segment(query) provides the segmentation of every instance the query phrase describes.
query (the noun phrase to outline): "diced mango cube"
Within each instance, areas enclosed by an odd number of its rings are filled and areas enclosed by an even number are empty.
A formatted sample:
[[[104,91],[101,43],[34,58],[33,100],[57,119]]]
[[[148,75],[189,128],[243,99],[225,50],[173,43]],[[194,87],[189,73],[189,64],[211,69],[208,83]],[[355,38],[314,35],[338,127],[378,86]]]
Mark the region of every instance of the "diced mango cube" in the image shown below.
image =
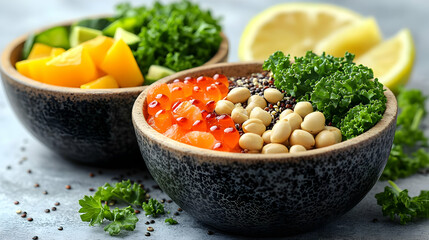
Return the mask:
[[[119,87],[116,81],[112,76],[108,75],[103,77],[97,79],[97,80],[84,84],[79,87],[82,89],[100,89],[115,88],[119,88]]]
[[[39,58],[20,61],[16,63],[16,68],[18,72],[25,76],[35,80],[43,82],[43,77],[46,66],[46,63],[52,59],[52,57],[46,57],[42,58]]]
[[[101,65],[101,69],[108,74],[114,77],[118,83],[120,87],[131,87],[140,86],[143,84],[144,80],[143,76],[139,68],[131,50],[127,44],[121,39],[118,39],[112,46],[107,53]]]
[[[114,43],[114,39],[109,37],[103,36],[99,36],[95,38],[85,42],[81,44],[88,52],[97,67],[100,67],[103,60],[109,49],[113,44]]]
[[[52,47],[49,46],[41,43],[35,43],[33,46],[27,59],[29,60],[46,57],[49,57],[51,54]]]
[[[86,49],[81,46],[76,46],[78,47],[72,48],[58,56],[47,62],[46,67],[44,70],[43,78],[43,82],[54,85],[69,87],[79,87],[84,84],[92,81],[97,78],[97,70],[95,65],[89,54]]]
[[[58,56],[66,51],[65,49],[61,48],[52,48],[50,55],[51,57],[55,57]]]

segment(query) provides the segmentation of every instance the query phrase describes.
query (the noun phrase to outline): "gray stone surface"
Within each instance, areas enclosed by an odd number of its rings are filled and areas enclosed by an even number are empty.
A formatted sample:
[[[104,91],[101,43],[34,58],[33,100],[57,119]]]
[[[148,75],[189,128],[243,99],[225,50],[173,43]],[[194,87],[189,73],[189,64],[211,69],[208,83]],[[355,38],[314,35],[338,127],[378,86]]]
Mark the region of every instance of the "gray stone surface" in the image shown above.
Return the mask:
[[[114,239],[103,231],[101,227],[88,227],[86,223],[81,222],[77,212],[79,208],[78,201],[84,194],[90,194],[88,188],[98,186],[132,170],[133,165],[128,169],[107,169],[94,168],[76,164],[62,159],[33,138],[20,124],[9,105],[2,87],[0,89],[0,239],[30,239],[36,235],[41,239]],[[337,0],[329,2],[351,8],[366,16],[376,16],[384,36],[390,37],[403,27],[411,28],[418,51],[414,71],[409,86],[419,88],[429,95],[429,82],[426,78],[429,74],[429,46],[429,27],[426,22],[429,6],[429,2],[416,0],[404,1],[354,1],[350,0],[344,1]],[[429,239],[429,221],[420,221],[404,226],[392,222],[382,216],[380,207],[376,205],[375,194],[383,190],[387,182],[379,182],[363,200],[352,210],[334,222],[315,231],[287,239]],[[89,1],[81,0],[49,0],[45,1],[19,0],[8,1],[2,0],[0,4],[0,49],[4,48],[9,42],[18,36],[42,26],[65,20],[77,18],[93,14],[112,12],[113,5],[120,1],[106,0]],[[237,52],[240,35],[247,21],[255,14],[269,6],[283,1],[268,0],[262,1],[232,0],[220,0],[214,1],[206,0],[200,2],[203,6],[211,8],[215,15],[222,15],[225,32],[229,38],[231,46],[230,61],[238,61]],[[115,238],[137,239],[246,239],[242,237],[224,234],[212,229],[216,233],[210,236],[206,234],[210,227],[201,225],[184,212],[174,218],[179,221],[179,225],[170,226],[163,223],[164,217],[158,218],[152,226],[156,229],[149,238],[145,237],[147,217],[141,215],[135,231],[123,234]],[[419,174],[396,182],[400,187],[409,189],[411,195],[418,194],[421,189],[429,189],[429,176]],[[159,190],[151,188],[155,184],[152,180],[143,178],[147,173],[140,172],[131,175],[130,179],[142,179],[145,186],[151,189],[151,196],[158,198],[169,198]],[[14,212],[19,209],[27,212],[29,217],[35,218],[33,222],[29,222]],[[53,207],[56,200],[62,204],[56,210],[45,214],[44,209]],[[167,209],[173,213],[177,208],[177,204],[166,204]],[[64,189],[67,184],[72,186],[71,190]],[[90,172],[96,173],[94,178],[89,177]],[[20,205],[13,205],[16,200],[20,201]],[[374,218],[379,219],[377,223],[371,222]],[[64,227],[63,231],[56,230],[60,226]],[[34,187],[35,183],[41,184],[39,188]],[[98,170],[102,170],[102,174],[98,174]],[[48,195],[42,194],[46,190]],[[26,172],[31,168],[31,173]],[[139,1],[131,1],[135,4]]]

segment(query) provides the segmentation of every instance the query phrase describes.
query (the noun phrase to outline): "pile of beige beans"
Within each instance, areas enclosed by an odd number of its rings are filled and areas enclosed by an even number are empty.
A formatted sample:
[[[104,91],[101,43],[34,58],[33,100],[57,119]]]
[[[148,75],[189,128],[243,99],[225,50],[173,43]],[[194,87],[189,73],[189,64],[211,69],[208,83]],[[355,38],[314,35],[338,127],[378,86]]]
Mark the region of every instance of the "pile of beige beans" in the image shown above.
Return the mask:
[[[255,95],[251,96],[249,89],[242,87],[238,87],[231,90],[228,94],[225,100],[221,100],[217,102],[215,110],[216,114],[229,114],[235,123],[241,124],[243,132],[239,140],[239,145],[249,153],[293,153],[306,151],[315,148],[320,148],[332,145],[342,141],[342,136],[341,132],[337,127],[325,126],[325,118],[322,112],[314,111],[310,102],[298,102],[295,106],[294,110],[288,109],[281,112],[279,119],[270,130],[267,130],[273,119],[271,114],[264,110],[268,103],[276,103],[285,97],[280,91],[274,88],[265,89],[263,96]],[[247,102],[246,109],[241,105],[245,102]]]

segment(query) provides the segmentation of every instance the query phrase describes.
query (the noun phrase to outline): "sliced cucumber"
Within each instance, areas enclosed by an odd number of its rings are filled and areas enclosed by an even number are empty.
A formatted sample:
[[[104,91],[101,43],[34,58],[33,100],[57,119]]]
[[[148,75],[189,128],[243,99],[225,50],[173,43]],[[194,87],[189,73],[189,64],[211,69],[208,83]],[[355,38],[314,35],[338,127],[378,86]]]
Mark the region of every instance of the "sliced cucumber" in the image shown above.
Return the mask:
[[[73,27],[70,35],[70,43],[71,47],[73,47],[77,46],[83,42],[90,40],[98,36],[102,35],[102,31],[85,27],[78,26],[74,26],[76,27]]]
[[[117,29],[118,28],[122,28],[127,31],[133,32],[133,30],[136,26],[138,22],[138,21],[136,17],[127,17],[129,18],[124,18],[116,20],[104,29],[103,30],[103,34],[108,36],[113,37]]]
[[[67,49],[70,48],[69,35],[69,28],[67,27],[61,26],[57,26],[44,31],[40,33],[35,36],[35,41],[33,42],[42,43],[52,47],[61,48]]]
[[[122,39],[125,43],[129,45],[133,45],[138,43],[140,42],[140,38],[135,34],[125,30],[123,28],[119,27],[116,30],[114,37],[115,41],[116,40]]]
[[[176,72],[168,68],[162,66],[156,65],[151,65],[149,68],[148,73],[145,78],[145,85],[149,85],[160,79],[176,73]]]
[[[22,52],[22,58],[23,60],[27,59],[31,51],[35,41],[35,34],[30,34],[27,38],[24,44]]]
[[[72,27],[77,26],[85,27],[98,30],[102,30],[112,23],[110,22],[113,22],[108,18],[98,18],[94,19],[84,19],[77,22],[72,25]]]

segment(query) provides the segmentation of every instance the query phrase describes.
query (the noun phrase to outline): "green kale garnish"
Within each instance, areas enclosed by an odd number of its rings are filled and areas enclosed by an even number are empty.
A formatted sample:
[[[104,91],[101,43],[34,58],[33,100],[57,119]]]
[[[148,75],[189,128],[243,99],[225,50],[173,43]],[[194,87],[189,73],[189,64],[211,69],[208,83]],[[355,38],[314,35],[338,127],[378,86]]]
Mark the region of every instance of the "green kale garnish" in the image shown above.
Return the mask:
[[[151,8],[141,7],[132,8],[130,4],[122,4],[117,6],[117,21],[123,21],[119,24],[127,30],[139,35],[141,41],[138,45],[137,49],[133,52],[139,66],[143,73],[146,74],[150,65],[160,65],[176,71],[182,70],[202,65],[215,55],[218,49],[222,40],[220,33],[221,27],[219,24],[219,19],[213,17],[210,11],[201,10],[199,6],[187,0],[182,1],[165,5],[159,2],[155,2]]]
[[[420,196],[410,197],[408,194],[408,189],[402,190],[393,182],[389,180],[389,184],[393,187],[386,186],[384,192],[379,193],[375,195],[378,205],[382,206],[382,211],[384,216],[389,216],[393,220],[399,218],[401,224],[406,224],[412,221],[416,218],[429,218],[429,191],[421,191]]]
[[[98,188],[97,193],[96,191],[95,196],[99,196],[100,199],[104,201],[116,200],[121,201],[134,206],[141,206],[143,201],[145,200],[145,196],[146,192],[141,185],[136,183],[132,184],[130,180],[117,183],[112,187],[108,182],[103,186]]]
[[[116,208],[112,211],[113,219],[111,223],[104,227],[104,231],[108,231],[110,235],[117,235],[119,234],[121,230],[133,231],[135,228],[138,221],[138,219],[136,216],[134,209],[129,206],[127,207],[122,209]]]
[[[97,197],[88,196],[84,196],[84,198],[79,200],[79,204],[81,208],[78,213],[82,213],[84,214],[80,215],[82,221],[89,222],[89,226],[93,226],[97,224],[101,224],[105,218],[112,221],[113,217],[111,213],[109,206],[105,205],[102,204],[100,199]]]
[[[424,132],[420,129],[420,125],[426,113],[425,106],[425,102],[426,98],[420,90],[414,89],[407,90],[405,89],[400,89],[400,92],[397,98],[400,111],[397,120],[397,126],[392,149],[386,166],[380,179],[383,180],[402,178],[412,175],[421,169],[429,167],[429,153],[423,148],[428,146],[427,138],[424,136]]]
[[[172,225],[178,224],[178,222],[172,218],[167,218],[166,220],[165,218],[165,223],[170,223],[168,224]]]
[[[101,200],[99,196],[84,196],[84,198],[78,201],[81,207],[78,213],[84,213],[80,216],[82,221],[90,222],[90,226],[103,223],[103,220],[106,219],[112,222],[103,229],[111,235],[115,235],[119,234],[122,229],[130,231],[134,231],[138,219],[135,215],[134,209],[129,206],[125,208],[121,209],[115,208],[112,212],[107,204],[103,205]]]
[[[156,216],[165,214],[164,205],[159,202],[155,199],[149,199],[147,203],[145,202],[144,202],[142,207],[145,212],[146,215],[150,215],[153,217],[158,217]]]
[[[107,204],[107,201],[114,200],[121,201],[129,205],[140,206],[145,199],[145,191],[141,185],[134,183],[132,185],[130,180],[117,183],[113,186],[108,183],[98,189],[94,196],[84,196],[84,198],[78,201],[81,207],[78,213],[84,213],[80,216],[82,221],[90,222],[89,226],[94,226],[96,224],[101,224],[105,218],[106,219],[112,222],[103,229],[111,235],[115,235],[119,234],[121,230],[133,231],[138,220],[133,208],[130,206],[121,209],[115,208],[112,212]],[[102,202],[106,203],[103,206]]]
[[[314,107],[325,115],[325,118],[335,126],[340,128],[343,135],[346,139],[352,138],[364,132],[373,126],[381,119],[385,109],[386,98],[384,95],[383,85],[379,83],[377,78],[373,80],[373,71],[366,66],[353,64],[354,54],[346,53],[344,57],[337,58],[324,53],[320,56],[310,51],[308,51],[304,57],[295,57],[293,63],[289,60],[290,56],[285,56],[282,52],[278,51],[269,57],[264,63],[263,68],[272,72],[275,82],[275,86],[280,89],[284,90],[299,101],[311,101]]]

